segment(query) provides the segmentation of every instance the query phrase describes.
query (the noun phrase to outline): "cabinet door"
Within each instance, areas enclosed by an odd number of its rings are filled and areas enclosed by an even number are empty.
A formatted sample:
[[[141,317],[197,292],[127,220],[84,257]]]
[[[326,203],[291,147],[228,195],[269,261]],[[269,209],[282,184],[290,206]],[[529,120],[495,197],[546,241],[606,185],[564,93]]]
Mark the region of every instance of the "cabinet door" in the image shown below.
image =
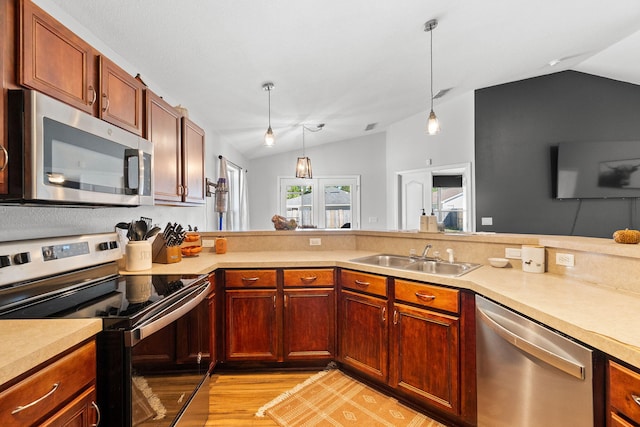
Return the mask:
[[[279,357],[278,348],[278,339],[277,298],[275,290],[227,290],[226,295],[226,336],[225,340],[226,354],[226,361],[239,360],[277,361]]]
[[[453,414],[460,414],[459,396],[460,384],[459,318],[399,304],[394,304],[392,338],[390,342],[391,364],[390,385],[399,389],[403,392],[443,409]]]
[[[0,99],[0,194],[6,194],[8,191],[7,185],[8,159],[8,154],[6,150],[7,139],[6,132],[6,120],[5,111],[7,99],[4,81],[8,79],[5,76],[9,75],[9,67],[5,68],[5,54],[6,50],[5,45],[6,41],[12,40],[10,35],[11,27],[6,21],[8,3],[3,1],[0,5],[0,21],[3,25],[0,29],[0,34],[2,38],[0,42],[0,76],[2,80]]]
[[[99,56],[100,70],[100,112],[99,117],[104,120],[115,125],[138,135],[142,135],[143,123],[143,92],[144,86],[140,81],[129,75],[122,69],[104,56]]]
[[[92,47],[34,4],[31,0],[20,0],[21,17],[19,83],[49,95],[88,113],[95,114],[97,91],[96,54]]]
[[[382,381],[386,382],[388,375],[388,347],[387,301],[382,299],[358,294],[347,291],[341,291],[341,310],[339,331],[340,341],[340,361],[358,370],[363,373]]]
[[[96,403],[96,388],[92,386],[77,397],[52,417],[41,425],[41,427],[92,427],[98,425],[99,417],[99,409]]]
[[[284,354],[285,360],[332,359],[335,353],[335,291],[331,289],[321,289],[310,289],[288,290],[284,291]]]
[[[205,135],[203,130],[186,117],[183,117],[182,132],[183,177],[182,181],[184,186],[184,190],[183,201],[192,204],[205,204],[205,198],[204,156],[205,148]]]
[[[146,128],[145,137],[154,143],[154,188],[156,201],[182,202],[182,163],[181,140],[181,115],[174,108],[161,98],[147,89],[145,93],[146,99]]]
[[[176,350],[176,361],[180,364],[200,364],[201,359],[210,360],[210,321],[209,317],[210,307],[210,303],[209,299],[215,295],[210,295],[195,308],[177,321]]]

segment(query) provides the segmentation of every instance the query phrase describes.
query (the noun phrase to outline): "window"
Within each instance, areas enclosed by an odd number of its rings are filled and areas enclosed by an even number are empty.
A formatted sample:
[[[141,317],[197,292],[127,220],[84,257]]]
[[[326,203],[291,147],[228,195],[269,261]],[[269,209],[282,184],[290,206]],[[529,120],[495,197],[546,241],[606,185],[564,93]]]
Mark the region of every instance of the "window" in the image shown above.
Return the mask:
[[[287,178],[279,177],[280,199],[280,214],[288,219],[295,219],[300,228],[319,228],[328,229],[351,228],[358,229],[360,224],[359,213],[359,176],[346,176],[344,177],[328,177],[309,179]]]

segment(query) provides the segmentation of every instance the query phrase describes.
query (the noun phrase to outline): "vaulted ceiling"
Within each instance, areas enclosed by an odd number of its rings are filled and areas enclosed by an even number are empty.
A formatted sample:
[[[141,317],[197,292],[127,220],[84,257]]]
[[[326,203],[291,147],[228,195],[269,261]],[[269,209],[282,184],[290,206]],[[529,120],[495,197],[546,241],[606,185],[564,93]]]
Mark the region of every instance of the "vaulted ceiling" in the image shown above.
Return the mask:
[[[494,0],[474,1],[452,0],[273,0],[118,0],[98,1],[76,0],[39,0],[43,7],[53,4],[81,24],[157,86],[151,88],[187,107],[206,128],[214,130],[249,159],[301,148],[302,124],[326,123],[324,130],[306,138],[307,146],[343,140],[378,131],[399,120],[429,109],[429,33],[424,31],[424,22],[436,18],[440,23],[433,33],[434,93],[451,88],[447,94],[435,101],[435,107],[457,95],[480,88],[569,69],[640,84],[640,2],[634,0],[597,1],[593,0]],[[277,138],[275,148],[261,146],[267,123],[267,94],[261,87],[267,80],[276,84],[271,96],[271,123]],[[373,131],[364,131],[369,124],[376,124]]]

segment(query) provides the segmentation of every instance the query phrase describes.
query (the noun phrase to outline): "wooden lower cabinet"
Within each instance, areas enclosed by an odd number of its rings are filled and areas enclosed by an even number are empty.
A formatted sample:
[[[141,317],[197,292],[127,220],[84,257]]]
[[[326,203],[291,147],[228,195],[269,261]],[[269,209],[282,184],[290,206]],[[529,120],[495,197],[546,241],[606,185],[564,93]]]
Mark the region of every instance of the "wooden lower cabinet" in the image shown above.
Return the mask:
[[[407,394],[430,403],[448,412],[455,414],[460,413],[460,380],[459,376],[460,360],[459,330],[460,326],[459,317],[435,312],[402,304],[394,304],[390,344],[391,362],[391,375],[389,384]]]
[[[340,361],[366,375],[380,381],[386,382],[388,378],[388,350],[387,300],[350,291],[342,290],[340,300],[339,337],[340,347]]]
[[[96,347],[95,340],[91,340],[67,354],[55,357],[17,383],[0,392],[0,425],[4,427],[19,427],[35,425],[42,426],[67,426],[88,427],[96,424],[99,417],[99,411],[96,401]],[[23,407],[18,412],[14,410],[19,407]]]
[[[249,290],[226,290],[226,338],[225,343],[226,353],[225,357],[227,361],[239,360],[244,361],[277,361],[281,357],[278,348],[278,317],[277,294],[275,289],[269,290]]]
[[[335,291],[331,288],[320,288],[318,289],[285,289],[284,294],[284,360],[332,359],[335,354]]]
[[[607,375],[608,384],[607,389],[608,416],[607,423],[607,427],[619,427],[636,426],[640,425],[640,373],[620,364],[610,360],[608,364]]]

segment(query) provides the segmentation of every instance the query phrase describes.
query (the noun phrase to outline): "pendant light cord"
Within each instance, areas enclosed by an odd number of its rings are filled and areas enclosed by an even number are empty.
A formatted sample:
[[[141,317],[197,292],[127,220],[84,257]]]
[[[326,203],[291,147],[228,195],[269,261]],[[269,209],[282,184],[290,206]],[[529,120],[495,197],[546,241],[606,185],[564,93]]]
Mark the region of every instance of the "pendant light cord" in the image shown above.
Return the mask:
[[[431,30],[430,33],[430,92],[431,98],[430,96],[431,104],[431,109],[433,112],[433,30]]]
[[[268,118],[269,126],[267,127],[271,128],[270,115],[270,108],[271,110],[270,103],[270,95],[271,89],[269,86],[268,91]]]

